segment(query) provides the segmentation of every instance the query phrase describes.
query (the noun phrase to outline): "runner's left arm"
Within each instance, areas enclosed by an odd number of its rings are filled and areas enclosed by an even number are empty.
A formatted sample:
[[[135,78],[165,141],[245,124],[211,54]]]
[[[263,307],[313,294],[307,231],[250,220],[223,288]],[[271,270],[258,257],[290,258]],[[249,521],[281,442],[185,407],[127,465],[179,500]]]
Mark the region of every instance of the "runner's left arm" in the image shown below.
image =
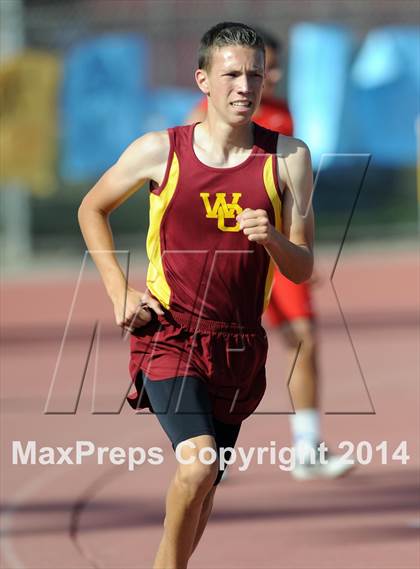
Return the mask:
[[[281,180],[284,186],[282,204],[282,217],[281,232],[276,230],[269,222],[268,213],[264,210],[256,210],[246,209],[237,218],[240,224],[240,228],[250,241],[254,241],[263,245],[271,256],[283,275],[296,283],[301,283],[309,279],[312,273],[313,267],[314,218],[312,206],[312,190],[313,186],[311,161],[309,149],[302,141],[290,138],[289,149],[278,157]]]

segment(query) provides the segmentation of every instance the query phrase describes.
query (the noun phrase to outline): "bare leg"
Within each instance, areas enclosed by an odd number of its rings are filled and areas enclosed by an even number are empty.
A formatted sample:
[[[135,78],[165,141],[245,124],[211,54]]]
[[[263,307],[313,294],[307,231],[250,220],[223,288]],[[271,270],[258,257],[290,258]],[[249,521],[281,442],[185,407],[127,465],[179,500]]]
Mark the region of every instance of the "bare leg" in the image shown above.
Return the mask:
[[[343,476],[351,470],[352,466],[342,462],[341,457],[330,454],[328,458],[328,463],[322,464],[317,463],[316,448],[321,438],[319,419],[319,393],[317,361],[317,347],[316,333],[313,322],[307,318],[290,321],[282,330],[287,341],[290,360],[293,361],[296,357],[297,347],[301,344],[289,386],[296,414],[290,417],[290,423],[294,445],[299,459],[302,459],[302,464],[297,464],[292,474],[295,479],[300,480],[327,478],[331,479]]]
[[[206,447],[216,448],[213,436],[203,435],[189,439],[195,446],[195,449],[183,445],[181,455],[184,460],[194,459],[194,464],[179,464],[174,478],[169,487],[166,500],[166,512],[163,536],[154,563],[154,569],[186,569],[189,557],[192,553],[201,519],[201,515],[206,497],[212,489],[217,473],[217,462],[208,466],[199,461],[198,454],[201,448]],[[200,527],[201,535],[204,530],[205,524]]]
[[[214,497],[216,491],[216,487],[213,487],[208,494],[204,501],[201,512],[199,522],[197,528],[193,546],[192,552],[194,552],[200,540],[208,521],[210,515],[212,510]]]
[[[292,321],[282,326],[281,331],[286,342],[290,364],[290,366],[296,357],[296,353],[299,347],[299,351],[293,371],[289,387],[294,407],[296,410],[301,409],[314,408],[318,408],[318,392],[317,345],[316,336],[313,323],[310,319],[304,318],[299,318]]]

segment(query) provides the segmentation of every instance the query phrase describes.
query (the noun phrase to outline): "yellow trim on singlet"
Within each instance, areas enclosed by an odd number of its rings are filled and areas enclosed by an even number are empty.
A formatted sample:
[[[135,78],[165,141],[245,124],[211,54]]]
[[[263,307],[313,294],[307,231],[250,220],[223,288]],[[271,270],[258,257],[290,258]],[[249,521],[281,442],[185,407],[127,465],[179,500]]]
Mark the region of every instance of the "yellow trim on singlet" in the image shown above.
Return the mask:
[[[165,276],[162,260],[162,254],[160,232],[162,219],[173,196],[179,179],[179,160],[174,152],[167,181],[162,191],[158,194],[150,193],[150,197],[149,228],[147,237],[146,248],[149,261],[147,276],[147,286],[150,291],[166,309],[169,309],[171,290]]]
[[[265,163],[263,173],[264,186],[269,197],[274,211],[275,225],[276,230],[281,231],[281,201],[277,191],[273,173],[273,159],[277,158],[270,154]],[[269,266],[266,279],[264,294],[264,301],[263,310],[265,310],[268,305],[270,299],[273,282],[275,264],[270,255]]]

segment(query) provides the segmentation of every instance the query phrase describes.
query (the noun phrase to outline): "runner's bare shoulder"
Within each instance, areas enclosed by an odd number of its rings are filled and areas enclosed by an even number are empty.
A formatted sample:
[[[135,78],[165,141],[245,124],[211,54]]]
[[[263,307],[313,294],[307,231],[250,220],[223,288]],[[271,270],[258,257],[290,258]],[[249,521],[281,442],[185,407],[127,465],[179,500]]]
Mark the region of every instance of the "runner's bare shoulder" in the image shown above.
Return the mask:
[[[310,154],[309,149],[305,142],[298,138],[293,137],[280,134],[278,135],[277,150],[277,154],[281,157],[286,158],[295,156],[304,157]]]
[[[153,131],[146,134],[133,141],[122,154],[119,159],[117,165],[122,167],[129,176],[130,173],[136,177],[158,181],[161,176],[161,172],[165,169],[170,149],[170,144],[168,132],[166,131]]]

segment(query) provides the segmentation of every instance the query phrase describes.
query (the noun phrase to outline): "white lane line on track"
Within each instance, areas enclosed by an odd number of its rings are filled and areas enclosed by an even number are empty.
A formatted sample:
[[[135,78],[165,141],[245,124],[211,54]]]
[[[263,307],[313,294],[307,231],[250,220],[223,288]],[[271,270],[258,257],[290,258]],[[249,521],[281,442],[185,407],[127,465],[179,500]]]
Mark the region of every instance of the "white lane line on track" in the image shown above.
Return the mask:
[[[17,491],[10,501],[10,505],[4,512],[0,521],[0,529],[3,535],[0,544],[0,549],[3,553],[5,560],[8,564],[6,569],[28,569],[18,555],[12,542],[13,538],[9,533],[13,527],[13,521],[20,508],[30,496],[36,493],[43,487],[63,473],[60,469],[55,468],[51,468],[30,481]],[[123,470],[112,469],[97,477],[74,502],[70,512],[69,537],[78,553],[95,569],[102,569],[103,566],[99,564],[80,542],[79,537],[79,528],[80,518],[83,511],[96,494],[115,478],[127,473]],[[132,437],[128,436],[123,440],[130,441]]]
[[[44,486],[62,473],[59,469],[54,468],[40,474],[37,478],[33,479],[27,484],[18,490],[12,498],[10,507],[4,512],[0,526],[5,535],[2,539],[2,543],[1,548],[3,552],[5,559],[8,564],[9,569],[25,569],[25,566],[19,557],[12,542],[12,537],[9,533],[13,526],[14,519],[20,508],[29,497],[37,492]]]
[[[71,510],[69,532],[70,538],[74,546],[85,559],[91,564],[94,569],[103,569],[104,565],[93,557],[86,547],[83,546],[79,539],[79,525],[82,514],[89,502],[94,498],[97,493],[107,486],[107,484],[120,476],[127,473],[123,470],[118,470],[114,468],[108,470],[103,474],[97,477],[85,490],[75,502]]]
[[[79,498],[75,500],[71,510],[69,532],[70,538],[81,555],[90,563],[94,569],[104,569],[105,565],[98,561],[94,557],[89,551],[87,547],[83,546],[79,538],[79,531],[80,521],[84,511],[97,494],[116,478],[126,475],[127,471],[118,467],[113,467],[92,481]],[[123,439],[127,445],[132,439],[132,434]],[[165,438],[161,433],[162,439],[162,445]]]

